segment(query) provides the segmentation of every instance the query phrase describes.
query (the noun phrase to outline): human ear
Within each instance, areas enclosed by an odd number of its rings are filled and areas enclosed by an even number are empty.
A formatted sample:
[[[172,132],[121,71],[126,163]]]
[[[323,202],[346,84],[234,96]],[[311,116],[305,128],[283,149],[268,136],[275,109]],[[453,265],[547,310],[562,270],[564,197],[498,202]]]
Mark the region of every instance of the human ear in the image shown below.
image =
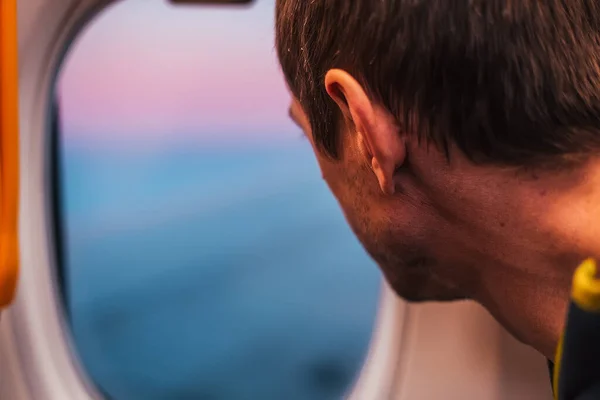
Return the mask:
[[[392,114],[376,103],[371,99],[358,81],[346,71],[339,69],[330,69],[325,76],[325,87],[329,95],[337,105],[341,114],[355,129],[357,145],[366,162],[369,164],[377,179],[382,192],[386,194],[395,194],[394,176],[396,169],[406,161],[406,145],[401,136]]]

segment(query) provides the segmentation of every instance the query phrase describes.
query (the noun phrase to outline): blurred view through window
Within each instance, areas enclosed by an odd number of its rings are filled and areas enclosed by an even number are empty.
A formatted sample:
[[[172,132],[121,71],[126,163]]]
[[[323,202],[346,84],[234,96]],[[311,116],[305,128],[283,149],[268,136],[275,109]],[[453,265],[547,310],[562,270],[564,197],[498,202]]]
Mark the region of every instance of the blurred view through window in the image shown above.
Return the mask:
[[[339,399],[355,380],[367,352],[378,299],[379,273],[353,236],[321,177],[309,144],[287,118],[288,97],[273,47],[273,0],[259,0],[251,7],[172,6],[160,0],[125,0],[109,8],[89,24],[71,48],[61,70],[56,89],[60,120],[60,151],[63,242],[65,246],[65,288],[76,346],[82,362],[96,384],[114,400],[171,400],[224,399],[297,400]]]

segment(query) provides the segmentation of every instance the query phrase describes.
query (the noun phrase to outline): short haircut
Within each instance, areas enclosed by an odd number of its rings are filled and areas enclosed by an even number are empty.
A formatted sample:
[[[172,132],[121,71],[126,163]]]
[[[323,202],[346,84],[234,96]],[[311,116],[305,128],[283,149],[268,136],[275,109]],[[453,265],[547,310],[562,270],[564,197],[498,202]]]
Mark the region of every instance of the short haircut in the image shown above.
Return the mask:
[[[276,0],[276,49],[288,85],[308,116],[318,148],[333,158],[338,157],[338,138],[341,118],[338,109],[324,89],[324,76],[330,68],[340,68],[349,72],[362,84],[370,96],[394,115],[402,132],[417,135],[440,146],[448,155],[449,143],[456,144],[473,162],[523,166],[586,157],[600,148],[600,0]]]

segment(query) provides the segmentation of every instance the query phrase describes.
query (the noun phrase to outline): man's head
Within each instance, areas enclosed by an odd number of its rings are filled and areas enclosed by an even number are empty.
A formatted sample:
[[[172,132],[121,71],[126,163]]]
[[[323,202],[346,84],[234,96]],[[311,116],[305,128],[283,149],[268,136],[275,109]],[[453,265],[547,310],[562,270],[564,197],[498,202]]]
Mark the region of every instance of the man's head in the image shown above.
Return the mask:
[[[541,338],[549,330],[559,330],[571,273],[582,257],[600,255],[599,229],[594,226],[593,216],[600,222],[600,140],[600,4],[595,0],[486,0],[464,1],[432,0],[276,0],[276,46],[283,71],[293,96],[291,114],[309,136],[325,179],[340,204],[352,228],[399,295],[413,301],[472,298],[480,302],[526,342],[548,341],[537,346],[552,354],[554,339]],[[545,305],[560,310],[559,320],[537,315]],[[523,333],[520,326],[533,321],[534,327]]]

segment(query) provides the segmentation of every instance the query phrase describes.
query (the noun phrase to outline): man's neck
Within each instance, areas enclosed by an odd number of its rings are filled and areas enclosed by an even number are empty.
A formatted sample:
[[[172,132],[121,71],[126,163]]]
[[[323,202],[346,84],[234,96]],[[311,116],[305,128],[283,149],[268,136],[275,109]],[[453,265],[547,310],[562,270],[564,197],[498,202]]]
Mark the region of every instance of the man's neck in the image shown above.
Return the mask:
[[[530,275],[515,276],[507,273],[503,273],[489,278],[488,282],[482,282],[485,288],[476,300],[481,304],[518,340],[533,347],[550,360],[554,359],[557,344],[563,328],[569,299],[570,287],[570,273],[566,273],[564,280],[550,279],[546,280]]]
[[[536,180],[523,182],[518,189],[519,198],[523,203],[521,214],[514,217],[527,221],[525,230],[509,233],[504,237],[496,238],[499,257],[491,258],[479,268],[480,281],[477,286],[475,300],[482,304],[502,325],[518,339],[536,349],[549,359],[554,360],[556,347],[564,326],[574,271],[583,260],[589,257],[600,258],[600,158],[590,161],[579,168],[559,174],[548,174]]]

